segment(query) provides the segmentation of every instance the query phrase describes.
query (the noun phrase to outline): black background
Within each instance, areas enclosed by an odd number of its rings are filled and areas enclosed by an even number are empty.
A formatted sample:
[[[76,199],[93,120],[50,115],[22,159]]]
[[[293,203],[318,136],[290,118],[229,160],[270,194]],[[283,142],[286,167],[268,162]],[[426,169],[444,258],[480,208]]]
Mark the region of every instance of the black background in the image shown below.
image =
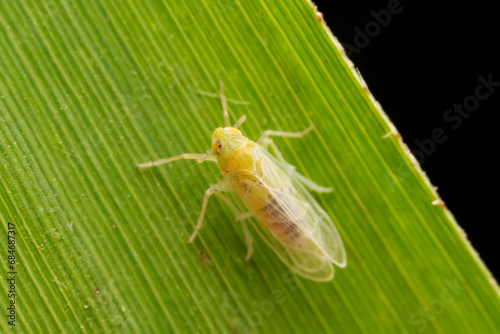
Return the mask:
[[[500,87],[485,100],[480,102],[479,107],[454,130],[443,119],[444,112],[455,104],[462,104],[467,97],[475,94],[475,88],[479,84],[478,75],[487,78],[490,73],[494,82],[500,82],[500,51],[500,33],[498,11],[493,6],[494,2],[472,2],[441,4],[415,0],[401,0],[398,8],[402,8],[400,13],[391,15],[391,21],[363,47],[349,56],[364,78],[369,88],[397,128],[412,151],[419,149],[415,141],[431,138],[432,131],[437,128],[443,128],[448,136],[445,142],[436,144],[434,152],[426,156],[421,165],[442,198],[468,236],[473,246],[496,278],[500,278],[499,238],[498,193],[497,135],[499,131],[498,114],[500,110]],[[355,26],[364,31],[367,23],[375,20],[370,12],[386,9],[393,0],[364,2],[352,1],[315,1],[333,33],[347,49],[345,43],[355,46]]]

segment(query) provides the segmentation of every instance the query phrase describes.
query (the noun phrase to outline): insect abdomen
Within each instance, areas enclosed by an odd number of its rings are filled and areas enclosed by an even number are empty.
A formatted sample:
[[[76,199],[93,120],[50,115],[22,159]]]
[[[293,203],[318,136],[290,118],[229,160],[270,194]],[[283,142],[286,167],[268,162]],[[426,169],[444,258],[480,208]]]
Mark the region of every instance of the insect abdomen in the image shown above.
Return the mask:
[[[289,242],[296,242],[300,239],[301,235],[293,212],[288,212],[287,208],[280,204],[280,200],[275,195],[269,195],[267,198],[267,204],[260,208],[259,215],[267,227],[274,232],[273,234],[277,234]]]
[[[231,164],[231,182],[234,188],[249,210],[260,219],[267,229],[269,229],[274,236],[283,242],[290,243],[296,243],[301,239],[302,235],[297,224],[297,219],[303,216],[297,211],[301,210],[292,206],[289,199],[293,198],[294,189],[289,179],[281,179],[279,184],[273,184],[271,180],[265,179],[261,172],[260,160],[255,159],[255,152],[253,147],[247,147],[238,151],[233,157]],[[272,162],[266,161],[267,165]]]

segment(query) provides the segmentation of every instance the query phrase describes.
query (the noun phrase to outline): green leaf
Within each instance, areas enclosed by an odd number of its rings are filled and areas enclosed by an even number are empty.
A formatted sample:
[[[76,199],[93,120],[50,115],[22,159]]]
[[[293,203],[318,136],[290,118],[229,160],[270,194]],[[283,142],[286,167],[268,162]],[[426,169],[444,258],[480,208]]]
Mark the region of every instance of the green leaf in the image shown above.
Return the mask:
[[[389,122],[307,0],[145,1],[4,1],[0,7],[0,196],[2,280],[0,332],[9,330],[6,308],[15,300],[16,320],[14,329],[23,333],[74,332],[245,333],[500,333],[500,301],[497,286],[447,209],[432,202],[440,199]],[[215,164],[181,161],[148,170],[136,170],[135,164],[189,152],[202,153],[209,149],[212,129],[223,124],[217,78],[224,80],[232,121],[245,113],[248,118],[242,129],[253,140],[265,130],[300,131],[315,122],[317,129],[303,139],[275,139],[286,159],[315,182],[336,189],[332,194],[313,194],[336,222],[346,246],[348,266],[337,270],[333,282],[315,283],[294,275],[258,237],[253,258],[246,264],[244,236],[231,210],[215,198],[210,200],[204,225],[193,245],[186,244],[198,217],[205,190],[222,177]],[[8,222],[15,224],[15,298],[7,297],[9,270],[7,240]]]

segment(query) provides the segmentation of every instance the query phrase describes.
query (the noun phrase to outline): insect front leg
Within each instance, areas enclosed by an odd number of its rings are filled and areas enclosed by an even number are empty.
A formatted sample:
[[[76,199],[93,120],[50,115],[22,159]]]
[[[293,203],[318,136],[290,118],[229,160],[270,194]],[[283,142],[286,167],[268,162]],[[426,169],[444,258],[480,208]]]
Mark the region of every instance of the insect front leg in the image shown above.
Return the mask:
[[[194,160],[198,160],[203,159],[203,161],[208,161],[217,162],[216,156],[212,156],[205,154],[186,153],[180,155],[155,161],[136,165],[138,169],[150,167],[157,166],[164,164],[169,163],[173,161],[185,159]]]
[[[271,136],[281,137],[296,138],[301,138],[311,131],[316,127],[313,123],[312,125],[305,129],[304,131],[300,132],[286,132],[270,130],[265,131],[258,140],[257,143],[261,145],[266,145],[265,141]]]

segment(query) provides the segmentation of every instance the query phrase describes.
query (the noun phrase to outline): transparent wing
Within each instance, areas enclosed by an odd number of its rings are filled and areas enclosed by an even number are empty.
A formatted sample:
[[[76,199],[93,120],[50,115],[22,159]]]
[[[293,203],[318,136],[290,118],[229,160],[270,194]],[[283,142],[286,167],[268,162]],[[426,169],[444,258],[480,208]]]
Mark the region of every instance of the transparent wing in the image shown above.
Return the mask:
[[[283,161],[279,161],[261,147],[256,151],[258,155],[257,159],[260,163],[262,178],[267,181],[265,186],[272,192],[276,193],[276,198],[281,199],[280,204],[289,213],[297,216],[296,222],[302,233],[306,234],[311,241],[328,256],[331,261],[341,267],[345,267],[347,263],[345,251],[343,243],[339,233],[332,220],[311,195],[302,182],[297,176],[294,167]],[[292,190],[283,190],[280,186],[287,177],[291,180]]]
[[[251,218],[250,220],[254,228],[261,237],[280,259],[284,263],[292,270],[298,274],[308,279],[321,282],[324,282],[332,280],[334,276],[334,269],[331,262],[325,258],[317,255],[314,248],[310,249],[306,247],[301,248],[289,247],[290,246],[281,242],[264,226],[260,220]]]
[[[309,193],[303,184],[292,166],[283,161],[279,161],[258,145],[254,159],[257,177],[253,186],[265,189],[265,198],[273,200],[265,206],[267,211],[265,217],[261,214],[259,219],[250,219],[254,228],[281,260],[297,273],[307,278],[318,281],[327,281],[333,278],[334,271],[331,261],[342,267],[346,267],[346,257],[344,247],[339,234],[332,220]],[[237,193],[243,202],[248,200],[247,193]],[[255,216],[259,217],[259,212],[253,212]]]

